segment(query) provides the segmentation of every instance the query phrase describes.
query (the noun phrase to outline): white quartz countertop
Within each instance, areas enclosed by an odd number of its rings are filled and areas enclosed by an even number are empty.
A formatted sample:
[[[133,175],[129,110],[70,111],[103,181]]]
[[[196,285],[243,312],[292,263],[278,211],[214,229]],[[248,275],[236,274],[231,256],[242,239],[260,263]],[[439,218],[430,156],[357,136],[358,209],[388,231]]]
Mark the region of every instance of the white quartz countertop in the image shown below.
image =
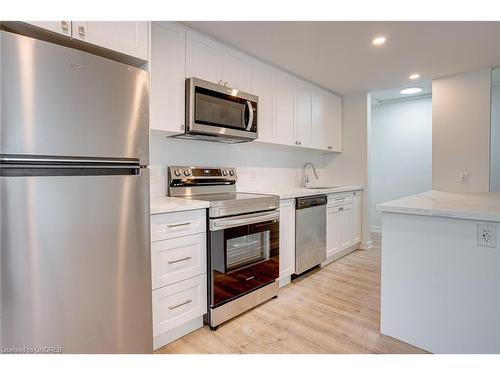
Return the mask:
[[[322,189],[294,188],[273,188],[258,190],[242,190],[241,192],[249,193],[277,195],[282,199],[288,199],[306,196],[309,196],[321,194],[329,194],[363,190],[362,186],[341,186],[335,187]]]
[[[192,210],[200,209],[204,209],[209,207],[209,202],[205,201],[200,201],[196,200],[179,198],[171,197],[163,196],[165,197],[151,197],[150,204],[150,214],[156,214],[167,213]]]
[[[439,191],[429,191],[424,193],[418,194],[395,200],[379,204],[376,207],[378,211],[387,212],[430,216],[449,217],[454,218],[500,222],[500,194],[496,193],[451,193]]]

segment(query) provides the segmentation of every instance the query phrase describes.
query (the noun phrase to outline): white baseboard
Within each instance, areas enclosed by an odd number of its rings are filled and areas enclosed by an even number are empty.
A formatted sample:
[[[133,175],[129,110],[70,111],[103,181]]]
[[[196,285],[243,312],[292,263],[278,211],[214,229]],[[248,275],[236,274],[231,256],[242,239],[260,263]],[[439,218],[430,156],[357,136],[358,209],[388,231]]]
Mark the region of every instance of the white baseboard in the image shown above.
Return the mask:
[[[201,316],[185,323],[168,331],[158,335],[154,337],[153,347],[155,351],[156,350],[196,330],[203,327],[203,316]]]
[[[279,288],[281,288],[289,284],[290,284],[291,280],[291,275],[287,275],[289,276],[286,276],[279,278],[278,283],[279,281]]]
[[[341,258],[358,249],[360,245],[361,244],[357,243],[346,249],[329,257],[323,262],[319,266],[323,267]]]
[[[382,232],[382,228],[383,227],[379,226],[372,225],[371,227],[371,231],[374,233],[381,234]]]
[[[371,250],[373,247],[373,243],[371,240],[366,242],[361,243],[358,249],[361,250]]]

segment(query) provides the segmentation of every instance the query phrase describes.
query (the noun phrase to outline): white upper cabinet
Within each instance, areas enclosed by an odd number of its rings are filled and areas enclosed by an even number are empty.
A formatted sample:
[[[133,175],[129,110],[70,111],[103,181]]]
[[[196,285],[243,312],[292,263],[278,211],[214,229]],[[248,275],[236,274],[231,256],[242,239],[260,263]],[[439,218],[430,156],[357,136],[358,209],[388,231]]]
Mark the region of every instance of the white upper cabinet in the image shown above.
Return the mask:
[[[252,91],[251,79],[252,73],[252,64],[249,56],[228,47],[223,47],[222,64],[222,80],[225,85],[235,89],[249,93]]]
[[[274,102],[275,98],[274,91],[274,68],[257,60],[252,60],[252,70],[251,74],[252,80],[252,94],[259,96],[258,107],[258,141],[273,143],[276,137],[276,132],[274,110]]]
[[[150,130],[162,132],[168,135],[178,134],[184,132],[185,112],[185,38],[186,32],[185,28],[177,24],[169,22],[151,22],[151,49],[149,69],[150,73]]]
[[[258,111],[258,141],[276,144],[315,149],[327,152],[340,152],[342,143],[342,98],[277,68],[251,57],[243,52],[236,50],[193,30],[171,22],[152,22],[151,27],[150,78],[151,95],[151,130],[156,130],[168,136],[184,132],[185,102],[185,78],[195,77],[259,96]],[[74,27],[73,34],[79,30]]]
[[[276,70],[275,73],[275,107],[276,143],[287,145],[296,145],[295,127],[294,120],[295,82],[295,77],[292,76],[282,71]]]
[[[186,78],[194,77],[217,83],[222,83],[222,47],[219,43],[196,32],[188,30],[186,34]]]
[[[306,147],[312,147],[312,97],[313,87],[310,83],[296,78],[295,91],[295,119],[296,141],[299,146]]]
[[[23,21],[24,23],[32,25],[52,32],[64,35],[70,37],[72,36],[72,22],[67,20],[65,21]]]
[[[332,93],[317,87],[314,90],[312,103],[313,107],[313,114],[312,119],[313,123],[312,128],[312,142],[315,148],[324,149],[322,150],[340,152],[341,150],[341,138],[342,132],[341,123],[342,103],[341,98]]]
[[[127,55],[135,57],[145,61],[148,61],[148,22],[142,21],[138,22],[132,21],[72,21],[72,37],[76,39]]]

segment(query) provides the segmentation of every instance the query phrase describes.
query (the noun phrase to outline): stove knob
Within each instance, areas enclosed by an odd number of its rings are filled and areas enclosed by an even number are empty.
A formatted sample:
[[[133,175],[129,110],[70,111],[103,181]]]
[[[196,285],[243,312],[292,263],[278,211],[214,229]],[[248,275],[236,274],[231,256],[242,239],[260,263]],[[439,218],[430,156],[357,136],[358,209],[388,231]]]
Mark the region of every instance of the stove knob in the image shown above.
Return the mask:
[[[181,171],[179,169],[175,169],[177,170],[174,170],[174,175],[178,177],[181,175]]]
[[[227,176],[228,175],[228,171],[227,170],[223,170],[222,173],[223,176]]]
[[[235,171],[234,170],[230,170],[230,172],[229,172],[231,176],[234,176],[235,175]]]
[[[184,172],[184,174],[186,177],[190,176],[190,170],[189,169],[185,169]]]

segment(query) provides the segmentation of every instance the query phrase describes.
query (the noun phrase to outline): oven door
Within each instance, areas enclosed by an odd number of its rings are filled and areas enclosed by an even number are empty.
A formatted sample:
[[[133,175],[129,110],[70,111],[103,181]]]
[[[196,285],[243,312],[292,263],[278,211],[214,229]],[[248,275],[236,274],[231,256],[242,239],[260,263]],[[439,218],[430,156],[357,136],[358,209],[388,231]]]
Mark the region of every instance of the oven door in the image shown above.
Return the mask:
[[[279,210],[261,213],[244,215],[210,220],[210,275],[209,298],[211,307],[216,307],[270,283],[275,281],[279,276]]]
[[[188,132],[198,134],[202,134],[213,135],[221,137],[244,139],[252,140],[257,138],[257,113],[258,97],[233,89],[195,78],[191,78],[186,81],[187,105],[188,110],[187,115]]]

